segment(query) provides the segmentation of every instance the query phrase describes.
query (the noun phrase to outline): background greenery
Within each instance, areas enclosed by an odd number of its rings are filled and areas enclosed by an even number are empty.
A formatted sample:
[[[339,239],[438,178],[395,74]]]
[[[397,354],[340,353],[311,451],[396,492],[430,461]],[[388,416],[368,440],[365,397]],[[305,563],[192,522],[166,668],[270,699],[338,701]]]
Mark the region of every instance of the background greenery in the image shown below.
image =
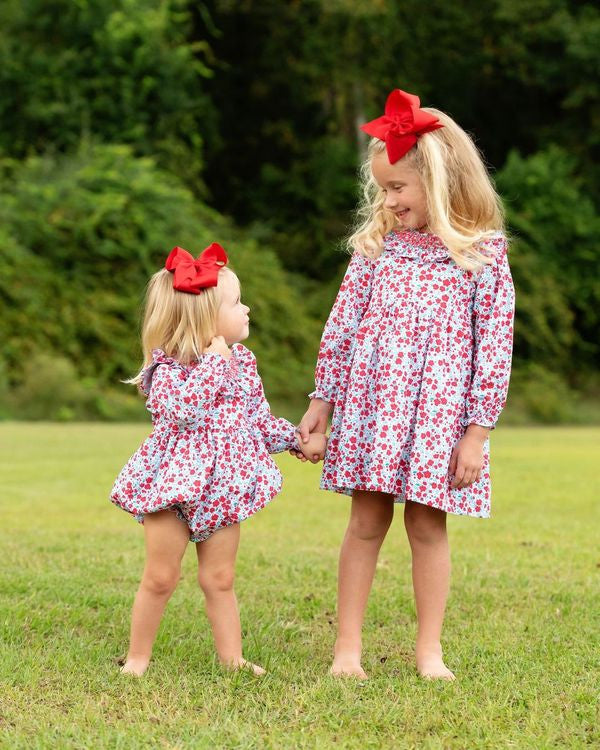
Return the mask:
[[[356,124],[378,114],[390,88],[419,92],[422,102],[446,110],[474,135],[488,160],[506,204],[512,236],[511,258],[518,298],[513,388],[507,421],[594,421],[600,418],[598,364],[600,222],[598,215],[600,104],[600,11],[595,3],[563,0],[464,0],[460,3],[370,0],[77,0],[6,0],[0,6],[0,384],[0,417],[37,419],[138,419],[144,406],[119,379],[134,373],[139,363],[138,318],[144,283],[175,243],[197,252],[216,239],[229,250],[253,313],[253,340],[269,397],[289,415],[299,413],[308,390],[320,332],[346,259],[339,249],[356,201],[356,169],[363,146]]]

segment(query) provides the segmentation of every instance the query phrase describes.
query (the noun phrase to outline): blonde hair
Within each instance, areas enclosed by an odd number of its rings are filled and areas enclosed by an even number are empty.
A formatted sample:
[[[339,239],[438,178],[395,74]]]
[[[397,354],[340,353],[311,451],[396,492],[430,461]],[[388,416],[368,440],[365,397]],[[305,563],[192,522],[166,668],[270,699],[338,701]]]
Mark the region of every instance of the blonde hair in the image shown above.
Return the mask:
[[[492,183],[480,153],[469,135],[446,114],[434,108],[422,108],[438,118],[444,127],[421,136],[415,145],[402,159],[402,164],[415,170],[420,177],[426,197],[429,231],[438,236],[458,265],[468,270],[478,270],[492,259],[477,249],[477,244],[504,230],[504,213],[502,203]],[[362,196],[356,215],[356,225],[347,240],[348,249],[370,257],[377,257],[383,251],[383,238],[398,224],[395,215],[384,207],[385,194],[373,177],[371,163],[374,156],[385,149],[385,142],[374,138],[369,143],[367,156],[360,169]]]
[[[142,381],[142,373],[152,362],[152,350],[161,349],[169,356],[184,364],[197,360],[216,334],[217,315],[221,300],[218,286],[204,289],[198,294],[186,293],[173,289],[173,274],[164,268],[152,276],[147,286],[142,328],[143,365],[136,376],[123,382],[140,385]],[[234,273],[228,268],[224,268],[219,271],[219,278],[224,273]]]

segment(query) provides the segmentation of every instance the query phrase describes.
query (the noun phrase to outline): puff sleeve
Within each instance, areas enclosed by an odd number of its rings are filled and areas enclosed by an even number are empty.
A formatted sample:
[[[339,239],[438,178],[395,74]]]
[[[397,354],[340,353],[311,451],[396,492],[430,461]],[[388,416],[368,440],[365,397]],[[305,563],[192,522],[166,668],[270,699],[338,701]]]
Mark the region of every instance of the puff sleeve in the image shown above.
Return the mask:
[[[209,353],[204,355],[197,365],[190,369],[185,368],[175,360],[166,356],[159,350],[154,350],[153,355],[153,364],[145,370],[142,379],[142,390],[148,394],[147,407],[154,416],[161,415],[181,424],[192,423],[209,410],[215,403],[219,394],[227,388],[235,374],[231,361],[218,354]]]
[[[372,278],[375,262],[356,252],[352,257],[342,282],[336,299],[324,328],[320,344],[315,374],[315,389],[308,397],[318,398],[334,404],[341,383],[348,377],[348,367],[354,344],[354,339],[360,323],[367,309],[371,296]]]

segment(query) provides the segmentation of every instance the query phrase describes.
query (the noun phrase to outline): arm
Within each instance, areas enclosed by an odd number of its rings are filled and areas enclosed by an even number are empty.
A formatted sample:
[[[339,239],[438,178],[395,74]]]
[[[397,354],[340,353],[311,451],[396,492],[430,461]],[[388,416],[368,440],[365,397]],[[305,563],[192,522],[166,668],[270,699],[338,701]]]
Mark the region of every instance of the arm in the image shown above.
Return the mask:
[[[514,313],[514,290],[506,253],[506,241],[502,240],[494,263],[483,268],[477,280],[472,316],[474,339],[474,349],[472,378],[467,396],[464,424],[467,429],[471,424],[493,429],[506,401],[511,367]]]
[[[341,383],[347,378],[347,371],[356,333],[370,301],[374,261],[356,253],[352,257],[322,334],[315,374],[315,391],[309,396],[333,404]]]
[[[284,418],[278,418],[272,415],[269,404],[265,396],[264,389],[258,373],[256,373],[255,385],[248,399],[247,412],[247,417],[250,422],[261,434],[269,453],[275,453],[298,448],[298,444],[294,425]]]
[[[320,345],[315,374],[315,389],[309,396],[311,400],[307,411],[300,422],[299,428],[302,444],[307,443],[310,433],[315,432],[323,433],[327,430],[328,418],[333,410],[337,392],[341,383],[348,377],[348,365],[356,332],[369,304],[371,293],[374,261],[356,253],[352,257],[324,329]],[[300,454],[294,450],[293,454],[300,458]]]
[[[474,354],[471,383],[467,394],[464,420],[465,434],[453,449],[449,466],[449,474],[453,476],[451,487],[461,489],[480,479],[483,462],[483,449],[490,432],[494,427],[506,400],[511,363],[514,313],[514,291],[506,254],[506,242],[503,238],[494,263],[483,268],[477,280],[473,311]]]

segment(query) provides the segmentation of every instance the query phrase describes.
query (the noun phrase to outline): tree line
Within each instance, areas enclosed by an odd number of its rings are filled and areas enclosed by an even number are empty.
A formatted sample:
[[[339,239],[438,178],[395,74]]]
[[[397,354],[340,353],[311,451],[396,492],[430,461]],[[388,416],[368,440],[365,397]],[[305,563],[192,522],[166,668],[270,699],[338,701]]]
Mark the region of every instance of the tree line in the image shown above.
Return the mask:
[[[597,215],[600,174],[598,155],[600,14],[595,3],[560,0],[466,0],[462,3],[371,0],[79,0],[7,0],[0,9],[0,232],[1,274],[0,413],[6,416],[115,419],[139,416],[140,404],[117,382],[138,367],[138,320],[143,285],[174,243],[198,251],[215,238],[228,248],[254,316],[253,341],[269,392],[277,402],[296,403],[309,388],[319,334],[346,260],[340,249],[357,197],[357,167],[364,147],[357,124],[378,115],[388,91],[395,87],[418,93],[423,103],[447,111],[472,134],[485,155],[507,210],[518,307],[512,418],[554,421],[592,418],[597,397],[600,222]]]

